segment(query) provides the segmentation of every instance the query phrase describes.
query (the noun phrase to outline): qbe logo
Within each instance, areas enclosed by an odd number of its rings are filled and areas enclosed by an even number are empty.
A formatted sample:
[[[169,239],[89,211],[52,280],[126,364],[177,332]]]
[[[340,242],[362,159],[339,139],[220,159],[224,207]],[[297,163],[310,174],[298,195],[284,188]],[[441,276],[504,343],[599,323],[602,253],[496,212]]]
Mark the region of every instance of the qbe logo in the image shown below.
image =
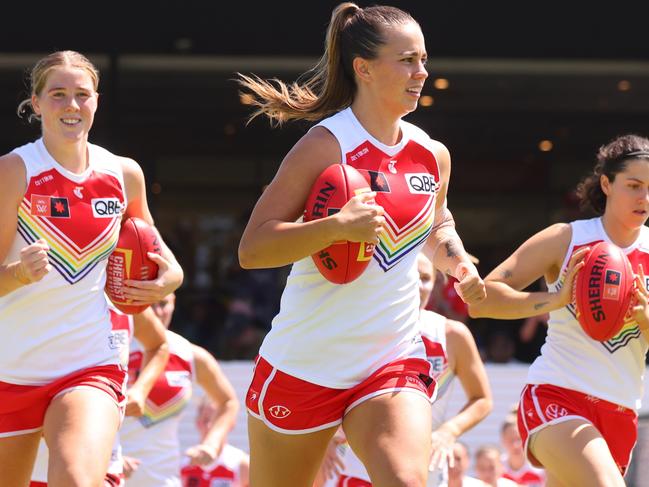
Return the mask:
[[[428,360],[431,366],[432,372],[435,374],[440,374],[444,371],[444,367],[445,363],[444,357],[428,357]]]
[[[112,330],[109,336],[109,348],[114,350],[115,349],[123,349],[127,347],[129,343],[129,338],[127,330]]]
[[[115,198],[93,198],[91,202],[92,209],[94,218],[112,218],[121,215],[123,206],[119,199]]]
[[[435,179],[434,175],[427,173],[408,173],[404,175],[410,193],[415,194],[433,194],[437,192],[439,188],[439,184]]]
[[[177,371],[169,371],[163,372],[169,386],[174,387],[185,387],[191,385],[191,377],[189,372],[185,370],[181,370]]]

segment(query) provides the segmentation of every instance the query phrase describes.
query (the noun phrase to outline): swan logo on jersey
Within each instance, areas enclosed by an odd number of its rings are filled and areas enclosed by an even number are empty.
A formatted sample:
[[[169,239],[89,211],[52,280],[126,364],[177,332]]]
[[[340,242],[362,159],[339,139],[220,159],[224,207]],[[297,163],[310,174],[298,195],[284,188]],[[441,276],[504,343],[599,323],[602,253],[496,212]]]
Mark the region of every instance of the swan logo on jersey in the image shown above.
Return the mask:
[[[558,405],[553,402],[546,407],[545,411],[545,415],[551,420],[566,416],[568,412],[565,408]]]
[[[404,176],[408,187],[411,194],[435,194],[439,189],[439,183],[435,179],[434,175],[427,173],[408,173]]]
[[[123,206],[118,198],[93,198],[91,202],[92,209],[94,218],[112,218],[121,215]]]
[[[70,218],[70,205],[67,198],[63,197],[45,196],[41,196],[33,193],[31,200],[32,200],[32,207],[31,214],[35,216],[45,216],[51,218]]]
[[[269,412],[271,416],[277,419],[282,419],[287,417],[292,413],[289,409],[284,406],[280,405],[275,405],[269,408]]]
[[[37,216],[50,216],[50,196],[31,195],[31,214]]]
[[[68,199],[64,197],[56,197],[36,195],[31,195],[31,214],[35,216],[40,216],[54,218],[70,218],[70,211]]]
[[[383,173],[376,171],[368,170],[370,177],[370,186],[371,190],[375,192],[379,192],[390,193],[391,191],[387,179]]]

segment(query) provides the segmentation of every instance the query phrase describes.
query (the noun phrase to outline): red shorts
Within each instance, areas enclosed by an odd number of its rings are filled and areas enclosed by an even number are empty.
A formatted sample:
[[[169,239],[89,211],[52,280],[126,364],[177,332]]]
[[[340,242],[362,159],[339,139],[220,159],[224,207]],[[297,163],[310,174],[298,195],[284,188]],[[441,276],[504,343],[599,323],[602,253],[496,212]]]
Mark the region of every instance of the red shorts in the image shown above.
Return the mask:
[[[119,365],[105,365],[81,370],[56,380],[49,384],[38,386],[20,385],[0,382],[0,437],[14,436],[38,431],[42,428],[46,410],[53,398],[67,391],[78,388],[87,387],[98,389],[106,393],[122,411],[125,403],[126,372]]]
[[[393,362],[383,366],[359,384],[349,389],[333,389],[314,384],[289,375],[275,368],[260,356],[256,364],[253,378],[246,397],[246,406],[251,415],[263,421],[270,428],[281,433],[300,434],[322,430],[340,424],[345,414],[355,406],[374,396],[402,390],[418,393],[431,400],[435,390],[435,381],[430,375],[430,364],[426,359],[410,358]]]
[[[532,434],[550,425],[577,418],[586,420],[595,426],[607,443],[612,455],[622,474],[626,471],[631,457],[631,453],[637,438],[637,415],[635,411],[627,408],[583,393],[547,384],[537,385],[528,384],[523,391],[518,410],[518,428],[530,462],[536,466],[542,466],[528,449],[528,440]]]
[[[358,478],[345,476],[346,475],[341,475],[335,487],[372,487],[372,484],[369,482]]]

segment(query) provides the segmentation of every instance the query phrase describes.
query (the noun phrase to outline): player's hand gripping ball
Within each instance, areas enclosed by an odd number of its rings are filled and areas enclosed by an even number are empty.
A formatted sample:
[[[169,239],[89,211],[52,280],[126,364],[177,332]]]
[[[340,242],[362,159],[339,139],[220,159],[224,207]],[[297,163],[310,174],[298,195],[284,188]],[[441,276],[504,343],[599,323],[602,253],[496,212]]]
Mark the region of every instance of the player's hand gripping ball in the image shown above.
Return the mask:
[[[105,288],[106,293],[114,305],[121,311],[128,314],[136,314],[145,310],[149,305],[132,305],[125,297],[123,293],[124,280],[150,280],[156,278],[158,271],[158,265],[147,256],[149,252],[161,254],[161,247],[157,234],[151,225],[139,218],[131,217],[122,223],[118,243],[109,258],[106,270],[107,276]]]
[[[353,197],[364,192],[370,192],[369,184],[360,172],[351,166],[344,164],[333,164],[324,170],[316,180],[312,187],[306,202],[304,217],[305,222],[316,220],[335,214]],[[338,284],[350,283],[361,275],[370,263],[374,250],[374,243],[341,241],[333,244],[312,255],[313,260],[320,273],[329,281]]]
[[[594,245],[584,260],[584,266],[578,273],[575,284],[575,299],[577,318],[585,333],[594,340],[606,341],[618,334],[624,323],[633,294],[634,286],[634,275],[630,262],[622,250],[614,244],[602,241]]]

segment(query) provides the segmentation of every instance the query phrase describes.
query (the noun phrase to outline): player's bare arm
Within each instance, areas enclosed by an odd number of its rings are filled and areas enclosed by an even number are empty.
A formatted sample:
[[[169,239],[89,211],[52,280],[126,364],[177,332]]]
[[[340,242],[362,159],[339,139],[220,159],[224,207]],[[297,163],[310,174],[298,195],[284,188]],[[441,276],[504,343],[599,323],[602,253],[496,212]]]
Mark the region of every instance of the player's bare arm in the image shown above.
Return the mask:
[[[169,357],[169,350],[164,326],[153,310],[149,307],[142,312],[133,316],[134,336],[142,346],[143,350],[142,364],[136,380],[129,388],[125,415],[130,416],[141,416],[144,412],[144,404],[158,376],[163,372]]]
[[[456,285],[456,290],[463,300],[468,303],[477,302],[484,299],[485,293],[484,283],[464,247],[455,227],[455,223],[452,214],[446,206],[446,200],[451,170],[451,160],[449,150],[442,144],[434,140],[435,154],[440,173],[440,187],[436,199],[435,218],[432,232],[425,245],[424,252],[433,263],[435,267],[454,277],[459,281]]]
[[[522,291],[543,276],[550,283],[559,278],[559,273],[571,239],[571,226],[566,224],[555,224],[539,232],[526,241],[509,257],[492,271],[485,279],[488,297],[484,302],[469,306],[469,312],[472,317],[480,317],[485,316],[504,319],[513,319],[524,318],[557,309],[568,304],[570,297],[569,291],[572,287],[566,287],[561,293],[543,292]],[[581,251],[571,261],[566,280],[571,286],[573,278],[580,267],[579,261],[585,251]]]
[[[192,464],[206,465],[214,461],[220,453],[226,441],[228,434],[234,426],[239,408],[239,404],[235,391],[214,357],[201,347],[192,344],[197,381],[210,399],[217,407],[216,415],[211,426],[200,444],[189,448],[186,452]]]
[[[156,280],[144,281],[126,280],[124,293],[127,298],[137,302],[143,302],[152,303],[160,300],[177,289],[182,284],[184,277],[183,270],[155,227],[147,202],[145,181],[143,171],[137,162],[129,158],[121,157],[121,161],[123,170],[127,204],[124,215],[125,218],[132,217],[140,218],[152,225],[158,235],[162,250],[161,255],[150,253],[149,258],[158,264],[159,272]]]
[[[26,176],[25,167],[20,157],[15,154],[8,154],[0,158],[0,220],[0,263],[6,259],[16,234],[18,219],[18,208],[23,195],[26,190]],[[44,240],[39,240],[21,250],[21,260],[0,265],[0,296],[3,296],[21,287],[40,280],[50,269],[47,256],[49,248]]]
[[[302,214],[309,191],[320,173],[330,165],[341,161],[340,149],[336,140],[329,131],[321,127],[316,127],[307,133],[286,156],[273,180],[262,194],[253,211],[239,245],[239,261],[244,268],[277,267],[289,264],[308,256],[340,240],[362,241],[367,240],[365,233],[358,235],[359,231],[366,231],[369,225],[366,221],[380,214],[380,207],[369,204],[374,193],[366,193],[352,198],[337,214],[305,223],[295,223]]]

